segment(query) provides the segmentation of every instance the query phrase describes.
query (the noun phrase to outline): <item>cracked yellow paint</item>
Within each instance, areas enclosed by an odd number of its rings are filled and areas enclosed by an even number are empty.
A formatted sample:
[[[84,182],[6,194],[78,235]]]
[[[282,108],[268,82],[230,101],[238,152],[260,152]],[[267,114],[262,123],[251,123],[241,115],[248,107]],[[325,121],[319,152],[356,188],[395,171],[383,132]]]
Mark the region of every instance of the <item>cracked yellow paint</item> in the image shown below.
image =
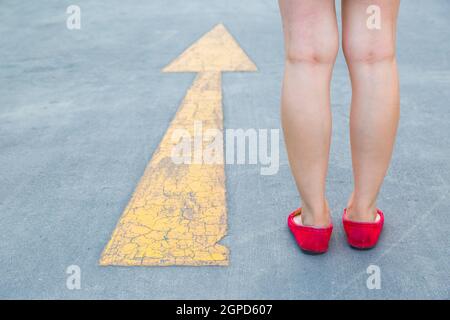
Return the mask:
[[[194,136],[194,121],[201,121],[203,132],[212,129],[223,130],[221,71],[256,71],[256,66],[249,59],[222,24],[219,24],[190,47],[162,71],[167,72],[198,72],[196,79],[188,91],[181,105],[147,167],[133,195],[119,221],[100,259],[100,265],[166,266],[171,265],[228,265],[228,248],[217,243],[227,233],[227,220],[224,164],[175,164],[171,157],[173,147],[179,142],[171,139],[175,130],[182,129]],[[202,141],[204,148],[209,142]]]

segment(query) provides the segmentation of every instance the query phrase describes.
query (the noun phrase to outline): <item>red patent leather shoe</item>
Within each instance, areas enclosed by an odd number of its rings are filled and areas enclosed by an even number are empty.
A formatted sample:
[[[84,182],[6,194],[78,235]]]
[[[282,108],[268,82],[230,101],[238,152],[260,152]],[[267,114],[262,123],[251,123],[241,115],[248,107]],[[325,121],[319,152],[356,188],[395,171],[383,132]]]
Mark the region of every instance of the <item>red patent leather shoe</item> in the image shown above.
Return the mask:
[[[315,254],[319,254],[324,253],[328,250],[328,246],[331,235],[332,234],[333,226],[331,223],[330,226],[324,228],[320,227],[298,225],[298,224],[294,222],[294,217],[301,214],[301,207],[293,212],[289,215],[287,223],[289,228],[293,234],[300,248],[307,253]]]
[[[369,249],[374,247],[377,243],[383,227],[384,221],[384,215],[381,210],[377,209],[378,216],[375,222],[360,222],[349,220],[347,216],[347,209],[344,209],[343,217],[342,219],[345,232],[347,236],[347,240],[350,246],[359,249]]]

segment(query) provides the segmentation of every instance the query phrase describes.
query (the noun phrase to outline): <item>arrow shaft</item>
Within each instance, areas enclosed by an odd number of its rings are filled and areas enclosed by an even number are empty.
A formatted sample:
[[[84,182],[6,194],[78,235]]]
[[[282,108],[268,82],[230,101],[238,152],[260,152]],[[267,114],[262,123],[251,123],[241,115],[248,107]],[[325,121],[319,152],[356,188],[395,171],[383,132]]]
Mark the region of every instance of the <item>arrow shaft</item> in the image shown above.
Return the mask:
[[[216,243],[226,234],[226,208],[224,164],[218,164],[175,164],[171,158],[173,148],[180,142],[173,140],[175,130],[182,129],[195,139],[194,121],[201,121],[203,132],[209,129],[222,130],[223,126],[221,83],[221,73],[216,71],[199,73],[183,100],[176,114],[147,167],[110,240],[101,257],[100,265],[228,265],[228,249]],[[203,148],[207,142],[201,141]]]

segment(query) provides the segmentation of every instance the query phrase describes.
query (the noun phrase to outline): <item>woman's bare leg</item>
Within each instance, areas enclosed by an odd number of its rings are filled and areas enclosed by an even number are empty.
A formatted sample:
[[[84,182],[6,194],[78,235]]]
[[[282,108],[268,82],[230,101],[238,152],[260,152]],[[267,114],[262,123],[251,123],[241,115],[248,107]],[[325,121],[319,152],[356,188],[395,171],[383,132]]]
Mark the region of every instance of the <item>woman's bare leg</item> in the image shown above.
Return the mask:
[[[399,89],[397,69],[395,54],[396,34],[396,26],[399,4],[399,0],[342,0],[343,35],[343,47],[351,78],[353,94],[351,103],[350,128],[353,170],[354,176],[354,190],[348,204],[348,210],[349,218],[356,221],[373,221],[376,217],[376,200],[390,162],[399,118]],[[379,7],[381,20],[380,29],[369,28],[366,22],[370,15],[366,11],[371,4]]]
[[[278,0],[282,17],[284,34],[286,59],[282,95],[281,117],[290,165],[302,200],[302,215],[295,221],[300,224],[319,226],[327,226],[331,223],[325,193],[325,185],[328,163],[330,143],[331,127],[330,96],[330,80],[339,45],[339,40],[335,8],[335,0]]]

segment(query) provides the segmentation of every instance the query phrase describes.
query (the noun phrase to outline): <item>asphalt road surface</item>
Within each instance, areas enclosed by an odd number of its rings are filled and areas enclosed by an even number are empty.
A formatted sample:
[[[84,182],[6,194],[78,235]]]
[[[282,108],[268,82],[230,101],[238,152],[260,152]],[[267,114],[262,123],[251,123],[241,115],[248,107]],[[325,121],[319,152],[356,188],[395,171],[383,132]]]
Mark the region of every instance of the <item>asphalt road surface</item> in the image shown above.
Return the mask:
[[[228,232],[222,243],[230,249],[230,266],[119,267],[99,265],[99,258],[153,153],[195,77],[195,73],[161,73],[162,69],[196,40],[219,23],[223,23],[258,68],[256,73],[225,73],[222,80],[224,128],[279,128],[280,87],[283,69],[283,48],[280,18],[276,1],[198,1],[18,1],[6,0],[0,2],[0,298],[107,298],[214,299],[218,298],[283,299],[450,298],[450,194],[450,2],[446,0],[408,0],[401,3],[398,36],[398,57],[401,79],[401,122],[394,158],[380,196],[379,204],[386,214],[386,225],[379,245],[371,251],[355,251],[347,246],[340,224],[340,217],[351,188],[351,165],[348,135],[350,88],[347,70],[341,53],[336,63],[332,88],[333,135],[328,184],[328,195],[336,228],[327,255],[312,256],[301,253],[286,226],[286,217],[299,203],[280,136],[280,168],[276,175],[260,175],[260,165],[227,165],[225,169],[228,213]],[[81,7],[81,30],[68,30],[66,8],[73,3]],[[72,265],[80,266],[80,289],[70,290],[67,286],[67,268]],[[380,268],[381,289],[369,289],[367,285],[371,265]]]

